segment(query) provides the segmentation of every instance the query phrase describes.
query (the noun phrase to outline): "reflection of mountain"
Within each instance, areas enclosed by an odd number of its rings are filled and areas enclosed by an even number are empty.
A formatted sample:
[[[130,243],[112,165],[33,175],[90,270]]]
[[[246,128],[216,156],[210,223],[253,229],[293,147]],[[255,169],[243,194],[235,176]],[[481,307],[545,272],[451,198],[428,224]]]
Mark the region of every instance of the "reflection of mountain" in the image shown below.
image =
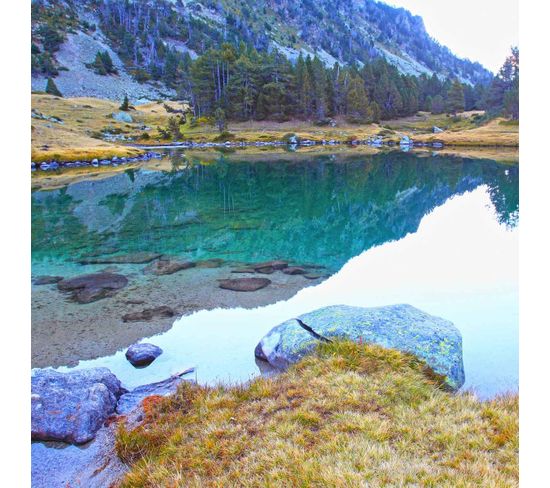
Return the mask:
[[[123,251],[145,250],[179,254],[188,252],[189,257],[224,257],[246,261],[261,260],[279,257],[320,264],[336,269],[350,258],[371,247],[416,231],[422,217],[453,195],[473,189],[482,184],[487,186],[501,222],[514,226],[518,208],[518,166],[500,165],[492,161],[439,157],[431,158],[399,153],[371,156],[315,156],[297,163],[290,155],[287,161],[267,162],[228,162],[222,158],[217,163],[205,165],[189,163],[186,168],[172,173],[145,171],[129,172],[101,180],[76,183],[61,190],[34,193],[32,199],[33,221],[33,258],[73,256],[78,249],[99,250],[102,245],[114,246]]]

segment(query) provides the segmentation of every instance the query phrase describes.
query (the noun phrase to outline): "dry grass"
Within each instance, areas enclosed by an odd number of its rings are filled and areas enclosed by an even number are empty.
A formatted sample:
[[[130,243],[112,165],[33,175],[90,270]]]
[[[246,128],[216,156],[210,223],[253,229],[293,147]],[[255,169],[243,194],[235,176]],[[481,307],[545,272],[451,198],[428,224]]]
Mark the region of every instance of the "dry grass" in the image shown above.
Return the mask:
[[[429,134],[414,136],[415,140],[427,142],[440,142],[450,146],[470,146],[519,147],[519,125],[509,125],[505,119],[497,118],[482,126],[469,129],[454,131],[448,131],[437,134]]]
[[[129,472],[121,482],[120,487],[352,487],[410,486],[437,487],[510,487],[518,485],[518,396],[507,396],[481,403],[471,394],[454,395],[441,390],[441,380],[429,372],[423,363],[411,356],[374,346],[343,343],[321,345],[317,355],[307,358],[286,373],[273,378],[260,378],[240,388],[206,387],[184,384],[172,398],[152,397],[145,406],[144,424],[130,432],[121,424],[117,439],[117,452],[126,462],[133,463]]]
[[[118,122],[111,117],[113,112],[118,112],[120,103],[94,98],[60,98],[44,94],[32,94],[31,104],[32,108],[49,117],[53,116],[62,120],[63,124],[39,119],[31,118],[31,156],[33,161],[43,161],[51,159],[70,161],[82,159],[105,158],[116,156],[130,156],[142,153],[141,149],[127,146],[122,143],[112,143],[103,141],[92,136],[106,129],[115,130],[129,136],[140,136],[145,132],[139,128],[145,124],[152,128],[151,135],[155,135],[157,126],[166,126],[170,115],[164,107],[164,103],[151,102],[128,112],[133,119],[133,123]],[[173,108],[182,108],[179,103],[167,102]]]
[[[44,94],[32,94],[32,108],[43,114],[60,118],[63,124],[32,118],[32,159],[37,162],[52,159],[64,161],[134,155],[143,152],[141,148],[130,147],[122,143],[109,143],[93,137],[107,129],[118,131],[127,136],[136,137],[141,144],[159,144],[173,142],[161,139],[157,127],[167,127],[169,117],[175,115],[166,111],[165,103],[175,109],[185,108],[178,102],[153,102],[139,106],[129,112],[133,119],[132,123],[117,122],[111,117],[112,113],[118,111],[119,103],[93,98],[60,98]],[[517,147],[519,143],[519,129],[517,125],[508,125],[500,118],[478,128],[474,117],[478,112],[468,112],[461,114],[455,118],[421,112],[417,115],[378,124],[355,125],[347,123],[344,119],[338,119],[336,127],[325,126],[318,127],[309,122],[295,120],[279,123],[269,121],[255,122],[230,123],[228,129],[240,141],[280,141],[286,133],[295,133],[301,138],[315,141],[328,140],[348,141],[352,139],[365,139],[380,134],[388,141],[398,142],[402,136],[407,135],[418,141],[439,141],[451,146],[494,146]],[[204,121],[193,127],[189,121],[180,127],[185,139],[200,142],[212,142],[220,135],[216,127]],[[445,132],[436,135],[430,132],[433,125],[445,128]],[[138,138],[148,133],[149,140]],[[143,125],[150,127],[149,131],[142,130]]]

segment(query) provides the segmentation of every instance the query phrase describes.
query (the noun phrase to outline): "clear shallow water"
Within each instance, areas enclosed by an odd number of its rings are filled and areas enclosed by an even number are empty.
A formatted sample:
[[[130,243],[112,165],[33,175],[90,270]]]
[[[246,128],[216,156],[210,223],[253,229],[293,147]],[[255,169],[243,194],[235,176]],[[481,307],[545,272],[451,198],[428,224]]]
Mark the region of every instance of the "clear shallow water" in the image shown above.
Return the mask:
[[[518,199],[518,166],[448,157],[421,157],[410,154],[392,153],[373,156],[313,156],[305,160],[238,162],[221,161],[205,164],[185,160],[187,167],[171,172],[134,171],[98,181],[79,182],[60,190],[33,193],[33,274],[46,274],[51,270],[81,272],[74,263],[78,256],[107,246],[126,251],[158,251],[193,259],[212,258],[253,261],[281,258],[326,266],[334,275],[319,285],[301,290],[289,300],[255,309],[221,309],[201,311],[177,320],[170,331],[150,339],[165,351],[149,368],[135,370],[125,359],[123,350],[113,356],[82,362],[77,367],[108,366],[129,388],[160,379],[193,365],[199,382],[243,381],[260,373],[253,356],[254,346],[269,329],[287,318],[330,304],[371,306],[405,302],[453,321],[462,332],[467,387],[485,397],[518,388],[517,243]]]

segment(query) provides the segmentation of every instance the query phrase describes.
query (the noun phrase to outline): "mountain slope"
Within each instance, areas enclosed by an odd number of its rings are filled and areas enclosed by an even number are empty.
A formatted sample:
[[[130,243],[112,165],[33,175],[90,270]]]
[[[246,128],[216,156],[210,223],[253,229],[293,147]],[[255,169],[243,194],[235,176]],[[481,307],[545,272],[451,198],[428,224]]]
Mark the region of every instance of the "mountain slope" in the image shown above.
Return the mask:
[[[182,53],[192,58],[224,42],[236,44],[243,42],[253,46],[260,51],[278,50],[291,60],[297,59],[299,53],[316,55],[327,65],[356,63],[360,65],[381,57],[397,67],[402,73],[415,75],[435,73],[442,78],[455,77],[466,83],[488,82],[492,75],[479,64],[458,58],[446,48],[440,45],[427,34],[422,19],[401,8],[395,8],[374,0],[189,0],[34,0],[32,24],[33,56],[33,89],[44,89],[46,76],[58,76],[60,90],[67,95],[94,95],[119,100],[123,91],[129,92],[133,98],[154,98],[168,92],[161,86],[145,82],[156,79],[170,61],[170,53]],[[86,64],[91,64],[96,50],[107,50],[123,80],[97,75]],[[142,84],[136,85],[127,77],[129,72]]]

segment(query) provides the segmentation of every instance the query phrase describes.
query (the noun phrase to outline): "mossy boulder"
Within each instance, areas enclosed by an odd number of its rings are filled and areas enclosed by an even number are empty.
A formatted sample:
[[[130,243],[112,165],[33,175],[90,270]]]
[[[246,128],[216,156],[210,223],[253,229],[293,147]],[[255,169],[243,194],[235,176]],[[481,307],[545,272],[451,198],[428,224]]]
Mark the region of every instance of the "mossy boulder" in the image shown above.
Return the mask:
[[[462,353],[462,340],[460,332],[451,322],[428,314],[409,305],[398,305],[370,308],[337,305],[322,308],[300,316],[299,319],[308,326],[317,334],[329,340],[339,338],[365,343],[372,343],[385,347],[413,354],[424,360],[434,372],[445,377],[450,388],[457,391],[465,382]],[[319,342],[318,338],[300,326],[295,319],[290,319],[273,328],[260,342],[255,349],[255,356],[280,369],[284,369],[314,350]]]

